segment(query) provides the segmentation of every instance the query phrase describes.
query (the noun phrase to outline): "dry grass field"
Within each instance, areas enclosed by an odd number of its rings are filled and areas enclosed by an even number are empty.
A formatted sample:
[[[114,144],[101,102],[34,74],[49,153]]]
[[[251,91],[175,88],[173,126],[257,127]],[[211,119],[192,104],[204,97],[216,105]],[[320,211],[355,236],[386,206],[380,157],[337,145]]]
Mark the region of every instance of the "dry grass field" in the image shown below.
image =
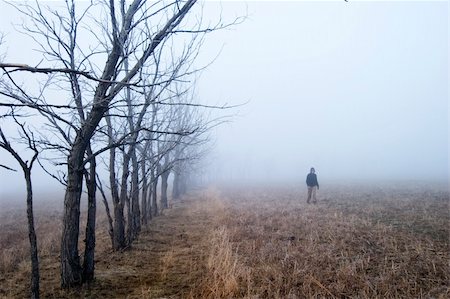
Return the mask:
[[[194,192],[152,221],[131,249],[118,253],[110,252],[103,208],[99,202],[99,215],[95,282],[76,291],[64,292],[59,287],[58,249],[59,243],[60,211],[54,204],[37,208],[37,226],[41,263],[41,290],[43,298],[450,298],[449,198],[448,187],[414,183],[398,185],[374,184],[370,186],[357,185],[352,187],[340,185],[324,186],[319,191],[317,204],[306,204],[304,189],[296,187],[253,187],[210,189]],[[26,298],[29,280],[28,247],[24,212],[5,208],[1,212],[0,231],[1,252],[0,261],[0,298]]]

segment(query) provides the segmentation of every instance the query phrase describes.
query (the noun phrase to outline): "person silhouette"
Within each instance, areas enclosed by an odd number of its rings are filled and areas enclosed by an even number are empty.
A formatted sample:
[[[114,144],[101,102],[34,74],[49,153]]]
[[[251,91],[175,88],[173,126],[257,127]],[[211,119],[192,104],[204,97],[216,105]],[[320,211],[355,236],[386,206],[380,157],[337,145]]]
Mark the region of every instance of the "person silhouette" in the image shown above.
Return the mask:
[[[317,179],[317,175],[315,173],[315,169],[312,167],[311,166],[310,173],[307,175],[306,182],[308,190],[307,199],[307,203],[310,203],[311,199],[313,203],[316,203],[317,201],[316,196],[316,192],[319,188],[319,184]]]

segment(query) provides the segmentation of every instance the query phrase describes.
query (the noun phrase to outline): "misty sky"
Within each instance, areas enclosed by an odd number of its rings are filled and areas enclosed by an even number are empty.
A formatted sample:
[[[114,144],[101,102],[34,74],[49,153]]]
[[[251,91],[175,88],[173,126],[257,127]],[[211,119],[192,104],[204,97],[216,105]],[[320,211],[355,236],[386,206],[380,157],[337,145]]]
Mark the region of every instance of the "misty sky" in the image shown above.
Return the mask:
[[[378,2],[352,1],[307,2],[301,1],[223,1],[221,5],[223,21],[231,20],[236,16],[249,15],[244,23],[208,36],[204,44],[199,63],[209,62],[221,50],[220,57],[199,77],[197,91],[199,102],[211,104],[248,104],[223,114],[236,114],[232,121],[214,131],[215,149],[211,154],[210,168],[213,176],[221,179],[296,180],[302,182],[311,165],[316,168],[320,180],[369,179],[407,179],[448,180],[448,83],[448,5],[447,1],[421,2],[387,1]],[[7,33],[7,52],[17,56],[17,47],[22,46],[15,39],[9,24],[18,18],[0,3],[0,22],[3,31]],[[0,195],[10,192],[21,175],[0,171]],[[204,6],[205,19],[217,16],[219,2],[209,1]],[[47,188],[50,178],[39,176],[34,184],[37,189]],[[5,153],[0,152],[1,161],[6,160]]]
[[[233,123],[218,130],[217,148],[218,168],[226,173],[225,177],[255,177],[274,180],[289,178],[302,181],[310,166],[315,166],[320,177],[327,179],[431,179],[448,180],[448,9],[447,2],[321,2],[248,2],[248,20],[233,31],[217,34],[219,44],[224,39],[225,47],[219,58],[201,79],[200,92],[201,97],[219,98],[229,103],[249,102],[240,112]]]

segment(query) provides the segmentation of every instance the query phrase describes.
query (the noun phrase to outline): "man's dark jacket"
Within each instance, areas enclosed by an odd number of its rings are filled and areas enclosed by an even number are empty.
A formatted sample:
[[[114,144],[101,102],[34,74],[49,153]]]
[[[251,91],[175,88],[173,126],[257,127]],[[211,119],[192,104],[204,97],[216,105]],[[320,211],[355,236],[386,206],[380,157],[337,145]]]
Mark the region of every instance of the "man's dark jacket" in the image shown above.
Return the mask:
[[[307,175],[306,182],[307,186],[311,187],[316,186],[319,188],[319,183],[318,185],[317,177],[315,173],[310,173]]]

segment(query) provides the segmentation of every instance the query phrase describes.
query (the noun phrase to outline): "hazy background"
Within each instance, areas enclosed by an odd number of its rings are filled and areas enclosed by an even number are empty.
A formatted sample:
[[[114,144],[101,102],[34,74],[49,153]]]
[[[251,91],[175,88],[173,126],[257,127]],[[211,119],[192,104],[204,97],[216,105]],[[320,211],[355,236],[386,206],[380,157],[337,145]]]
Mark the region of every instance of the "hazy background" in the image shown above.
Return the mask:
[[[213,173],[222,179],[295,180],[302,182],[310,167],[314,165],[321,180],[383,179],[430,180],[448,181],[448,2],[408,2],[394,1],[372,2],[305,2],[301,1],[279,2],[250,2],[248,4],[248,20],[233,31],[216,34],[218,43],[225,41],[225,46],[218,60],[205,72],[200,83],[200,96],[234,103],[250,101],[241,111],[232,124],[226,125],[217,130],[217,145]],[[224,8],[240,5],[227,3]]]
[[[205,2],[204,7],[205,18],[214,18],[220,10],[225,21],[247,14],[248,18],[243,24],[210,35],[206,40],[198,64],[207,63],[221,51],[220,57],[199,77],[197,91],[199,102],[210,104],[246,104],[234,110],[215,112],[219,115],[235,115],[232,121],[213,131],[215,147],[207,161],[206,175],[210,180],[241,181],[297,181],[302,184],[310,166],[315,166],[322,186],[328,181],[397,179],[402,180],[426,180],[448,182],[448,111],[448,1],[420,2],[388,1],[378,2],[354,1],[346,2],[342,1],[323,2],[287,1],[241,1]],[[15,36],[9,24],[17,20],[17,16],[0,3],[0,29],[7,34],[7,51],[16,57],[26,49]],[[14,174],[0,169],[0,200],[22,189],[22,174]],[[59,185],[36,169],[34,185],[37,193],[63,189]],[[0,152],[1,163],[12,165],[4,152]]]

